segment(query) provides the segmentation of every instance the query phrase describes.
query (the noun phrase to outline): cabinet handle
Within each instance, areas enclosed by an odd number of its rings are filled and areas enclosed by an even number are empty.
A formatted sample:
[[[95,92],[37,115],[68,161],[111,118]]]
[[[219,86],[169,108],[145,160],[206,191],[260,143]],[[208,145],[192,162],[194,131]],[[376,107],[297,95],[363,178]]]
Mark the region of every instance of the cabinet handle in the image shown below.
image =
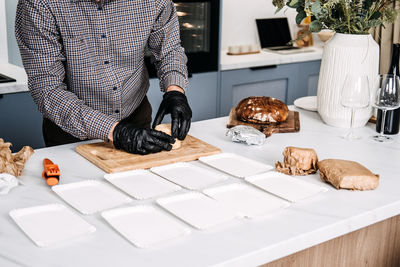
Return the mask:
[[[258,70],[269,69],[277,68],[277,65],[269,65],[265,66],[251,67],[250,66],[250,70],[254,71]]]

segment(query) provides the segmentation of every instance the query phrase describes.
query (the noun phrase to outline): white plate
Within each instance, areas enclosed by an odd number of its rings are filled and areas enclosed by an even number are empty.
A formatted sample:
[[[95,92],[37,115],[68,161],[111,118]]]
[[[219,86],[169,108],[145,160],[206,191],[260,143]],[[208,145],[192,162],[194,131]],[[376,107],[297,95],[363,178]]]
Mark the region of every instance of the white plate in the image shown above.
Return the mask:
[[[167,179],[188,189],[194,190],[206,187],[219,182],[226,180],[228,177],[220,174],[197,166],[193,164],[187,163],[176,163],[158,167],[156,167],[149,169],[153,172]]]
[[[311,111],[317,111],[317,96],[306,96],[308,97],[303,97],[299,98],[294,101],[294,104],[296,107]]]
[[[250,186],[236,183],[212,188],[202,191],[207,195],[236,211],[241,216],[249,218],[253,218],[266,215],[289,206],[290,204],[282,199],[267,193],[264,193]]]
[[[156,202],[161,206],[184,221],[196,228],[203,230],[214,226],[231,220],[237,217],[235,212],[224,206],[220,203],[200,193],[194,192],[182,194],[176,196],[158,199]]]
[[[252,184],[253,184],[262,189],[289,201],[294,202],[313,196],[321,192],[326,192],[327,188],[310,183],[278,172],[271,172],[245,178],[245,180]]]
[[[272,170],[273,168],[272,166],[255,161],[235,154],[227,153],[221,153],[213,156],[203,157],[199,158],[199,162],[200,161],[215,168],[232,175],[237,177],[242,178],[254,175]]]
[[[92,180],[88,180],[84,181],[53,186],[52,190],[60,196],[65,201],[83,214],[91,214],[118,206],[132,201],[132,199],[130,198],[111,186],[103,182]]]
[[[137,199],[146,199],[151,198],[180,190],[181,187],[170,182],[146,170],[135,170],[131,171],[123,172],[112,174],[107,174],[103,177],[114,185],[133,197]]]
[[[142,248],[146,248],[155,246],[160,243],[188,234],[191,232],[188,228],[184,226],[169,216],[151,206],[140,206],[142,205],[125,208],[120,208],[103,212],[101,215],[112,227],[136,246]]]
[[[9,214],[11,217],[21,229],[37,246],[42,247],[50,246],[64,241],[71,240],[96,231],[96,228],[85,221],[62,204],[50,204],[48,205],[44,205],[27,208],[17,209],[11,210]]]

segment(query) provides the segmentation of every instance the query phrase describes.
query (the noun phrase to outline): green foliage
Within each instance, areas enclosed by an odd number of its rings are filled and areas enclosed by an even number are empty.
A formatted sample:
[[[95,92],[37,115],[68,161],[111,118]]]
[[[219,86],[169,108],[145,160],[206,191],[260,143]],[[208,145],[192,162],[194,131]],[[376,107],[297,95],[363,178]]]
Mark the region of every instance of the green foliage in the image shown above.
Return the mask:
[[[383,25],[386,23],[393,23],[396,19],[399,11],[392,7],[400,3],[400,0],[272,0],[273,5],[277,7],[277,13],[286,6],[292,8],[297,10],[296,23],[300,25],[307,16],[311,16],[311,23],[309,27],[309,32],[318,32],[324,29],[331,29],[338,33],[355,34],[367,34],[371,28]]]

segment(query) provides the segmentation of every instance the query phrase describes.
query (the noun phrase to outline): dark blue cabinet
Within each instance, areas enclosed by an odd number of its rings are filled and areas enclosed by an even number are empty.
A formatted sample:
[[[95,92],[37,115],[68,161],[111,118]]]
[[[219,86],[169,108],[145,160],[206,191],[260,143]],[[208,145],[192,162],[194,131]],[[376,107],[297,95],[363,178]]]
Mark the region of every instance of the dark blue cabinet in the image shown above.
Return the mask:
[[[269,96],[277,98],[290,105],[293,104],[294,100],[300,97],[310,95],[316,95],[320,64],[320,60],[316,61],[267,66],[234,70],[226,71],[221,71],[221,94],[219,108],[219,116],[224,116],[228,115],[231,108],[237,105],[240,100],[249,96]]]
[[[1,96],[0,101],[0,138],[3,138],[6,142],[10,142],[13,144],[12,149],[14,153],[25,145],[28,145],[34,148],[39,148],[44,147],[44,142],[43,142],[41,129],[42,125],[42,117],[29,92],[23,92],[21,93],[5,94]]]
[[[189,85],[186,92],[187,97],[193,113],[193,117],[192,120],[195,121],[203,120],[217,117],[218,93],[218,72],[208,72],[206,73],[201,73],[193,74],[191,78],[189,78]],[[162,93],[159,88],[159,79],[150,79],[150,87],[149,91],[147,95],[152,106],[153,110],[153,119],[162,100]],[[166,122],[170,121],[167,118],[165,121]]]

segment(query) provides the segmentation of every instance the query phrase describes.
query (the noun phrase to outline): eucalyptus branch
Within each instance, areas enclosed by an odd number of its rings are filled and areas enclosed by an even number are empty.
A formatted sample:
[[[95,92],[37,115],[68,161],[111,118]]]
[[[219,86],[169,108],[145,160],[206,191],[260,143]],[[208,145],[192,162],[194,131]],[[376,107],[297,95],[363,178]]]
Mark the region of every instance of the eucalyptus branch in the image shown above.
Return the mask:
[[[296,20],[299,25],[306,16],[311,16],[312,20],[310,27],[310,32],[317,32],[324,28],[330,29],[340,33],[357,34],[367,34],[370,28],[393,22],[396,18],[400,0],[273,0],[273,4],[279,9],[286,5],[290,8],[295,8],[298,13]],[[395,9],[392,8],[395,4]]]

